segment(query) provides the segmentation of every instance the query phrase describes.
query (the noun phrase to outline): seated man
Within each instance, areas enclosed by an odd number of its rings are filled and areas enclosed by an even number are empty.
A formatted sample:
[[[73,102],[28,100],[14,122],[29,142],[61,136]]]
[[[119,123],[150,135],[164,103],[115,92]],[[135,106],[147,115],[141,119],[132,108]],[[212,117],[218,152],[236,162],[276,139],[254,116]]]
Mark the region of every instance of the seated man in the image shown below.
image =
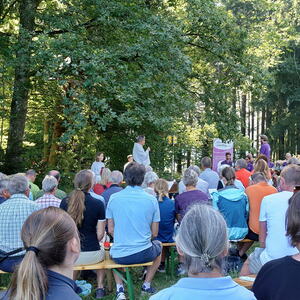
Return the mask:
[[[193,166],[193,165],[188,168],[196,172],[198,177],[196,185],[196,189],[197,189],[201,191],[207,195],[209,198],[209,184],[205,181],[199,177],[201,172],[200,168],[197,166]],[[179,183],[179,194],[180,194],[186,191],[186,187],[182,179]]]
[[[275,187],[268,185],[267,179],[264,173],[259,172],[253,174],[250,178],[250,183],[251,185],[246,188],[245,192],[248,197],[250,209],[249,212],[249,219],[248,226],[249,228],[247,236],[245,236],[245,239],[250,239],[252,242],[243,243],[239,251],[239,255],[242,257],[246,252],[250,248],[254,242],[259,240],[259,219],[261,202],[264,197],[278,192]]]
[[[151,286],[151,282],[160,264],[162,247],[160,242],[152,239],[157,237],[160,218],[159,208],[157,199],[144,191],[141,187],[145,174],[145,167],[135,162],[131,162],[126,168],[125,173],[125,179],[128,186],[121,191],[112,195],[107,206],[106,215],[108,222],[108,231],[114,238],[114,243],[110,251],[111,256],[116,263],[128,265],[131,264],[139,264],[153,261],[153,264],[147,268],[147,272],[145,280],[142,286],[142,291],[150,294],[155,293],[155,289]],[[122,281],[118,276],[114,274],[117,285],[117,299],[125,299]]]
[[[260,215],[259,219],[260,223],[259,234],[259,239],[261,247],[254,250],[244,264],[240,274],[242,276],[246,276],[250,274],[257,274],[263,265],[269,261],[289,255],[293,255],[299,252],[289,244],[289,240],[286,234],[286,212],[288,207],[289,199],[292,197],[295,186],[300,182],[300,166],[294,165],[290,165],[285,167],[281,174],[280,186],[282,191],[278,193],[271,194],[263,198],[260,210]]]
[[[245,188],[247,188],[249,185],[249,178],[251,174],[246,168],[247,168],[247,165],[246,160],[242,159],[237,159],[235,167],[236,171],[235,173],[236,179],[240,180]]]
[[[59,184],[61,177],[60,172],[56,170],[52,170],[50,171],[49,171],[48,175],[51,176],[55,177],[57,179],[58,183]],[[68,195],[65,192],[57,188],[55,193],[55,197],[60,198],[58,199],[62,199],[66,197]],[[36,197],[38,198],[42,196],[43,196],[44,192],[45,191],[40,190],[37,194]]]
[[[57,179],[56,178],[52,176],[46,175],[46,176],[42,182],[42,188],[44,192],[44,195],[40,197],[36,200],[36,203],[40,205],[41,208],[45,208],[50,206],[59,207],[60,207],[61,199],[55,197],[55,193],[57,189],[58,183]]]
[[[211,169],[212,163],[210,158],[208,157],[203,157],[201,160],[201,166],[203,170],[200,175],[199,178],[207,182],[209,186],[207,187],[210,189],[217,189],[219,181],[219,174]]]
[[[23,243],[21,239],[21,230],[24,222],[31,213],[40,209],[39,205],[28,199],[29,191],[29,184],[27,178],[21,175],[14,175],[9,179],[8,188],[11,197],[4,202],[0,206],[0,251],[7,253],[23,247]],[[21,251],[12,255],[0,262],[0,270],[7,272],[13,272],[15,265],[21,261],[24,255],[25,251]]]
[[[40,189],[34,182],[36,178],[36,174],[35,170],[31,169],[26,171],[25,175],[29,182],[30,191],[32,195],[32,199],[31,197],[30,200],[36,200],[37,198],[37,194],[40,190]]]
[[[115,170],[111,172],[109,182],[110,180],[111,184],[110,187],[105,190],[102,194],[103,199],[104,197],[105,203],[105,207],[107,207],[107,205],[112,194],[116,193],[122,190],[124,188],[120,187],[121,182],[122,184],[123,178],[123,174],[119,171]]]

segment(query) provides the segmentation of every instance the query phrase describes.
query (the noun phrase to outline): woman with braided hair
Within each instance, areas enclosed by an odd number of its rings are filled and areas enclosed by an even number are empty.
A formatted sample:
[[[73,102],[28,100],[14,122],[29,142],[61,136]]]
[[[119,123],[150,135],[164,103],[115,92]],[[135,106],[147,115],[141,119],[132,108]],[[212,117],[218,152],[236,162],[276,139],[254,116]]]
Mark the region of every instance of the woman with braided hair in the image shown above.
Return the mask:
[[[170,299],[174,300],[191,299],[200,299],[221,300],[225,299],[236,300],[252,300],[256,299],[251,291],[249,291],[245,288],[240,286],[233,281],[230,276],[223,277],[222,263],[223,257],[227,254],[228,241],[226,223],[221,214],[208,205],[202,204],[196,204],[189,209],[182,220],[176,240],[176,244],[179,254],[183,256],[186,270],[188,274],[188,278],[182,278],[173,286],[161,291],[149,299],[154,300],[158,300]]]

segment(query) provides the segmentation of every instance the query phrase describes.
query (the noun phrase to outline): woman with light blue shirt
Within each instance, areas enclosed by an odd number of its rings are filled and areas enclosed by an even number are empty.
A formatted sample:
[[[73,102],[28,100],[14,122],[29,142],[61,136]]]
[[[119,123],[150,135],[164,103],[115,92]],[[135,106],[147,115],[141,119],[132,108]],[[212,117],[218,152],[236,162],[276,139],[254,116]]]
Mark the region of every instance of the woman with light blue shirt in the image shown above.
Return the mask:
[[[183,256],[185,263],[185,267],[188,273],[188,278],[182,278],[174,285],[169,288],[163,290],[150,298],[152,300],[162,300],[166,299],[171,300],[196,299],[222,300],[226,299],[235,300],[252,300],[256,299],[252,292],[234,282],[230,276],[224,277],[222,271],[222,262],[223,258],[227,253],[228,241],[226,223],[221,214],[210,206],[196,204],[186,214],[181,223],[178,234],[176,237],[176,243],[179,254]]]

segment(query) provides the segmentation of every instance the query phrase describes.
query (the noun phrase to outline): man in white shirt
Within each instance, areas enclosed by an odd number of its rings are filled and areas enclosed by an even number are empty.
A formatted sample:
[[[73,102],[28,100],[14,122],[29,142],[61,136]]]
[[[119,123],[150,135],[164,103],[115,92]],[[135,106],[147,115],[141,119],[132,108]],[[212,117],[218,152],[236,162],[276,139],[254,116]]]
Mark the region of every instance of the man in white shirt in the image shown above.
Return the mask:
[[[239,275],[244,276],[251,274],[257,274],[262,266],[269,261],[289,255],[293,255],[299,252],[297,249],[291,246],[286,235],[286,228],[285,223],[286,217],[286,213],[289,203],[289,199],[292,197],[295,186],[299,185],[300,181],[300,166],[294,165],[290,165],[285,167],[281,174],[280,184],[281,192],[269,195],[263,198],[261,206],[259,219],[260,223],[259,239],[261,248],[256,248],[246,261]]]
[[[137,137],[137,141],[138,142],[134,143],[133,152],[133,158],[137,163],[142,164],[145,166],[149,166],[150,164],[150,159],[149,155],[150,149],[148,146],[147,150],[144,150],[143,146],[145,145],[145,136],[139,136]]]

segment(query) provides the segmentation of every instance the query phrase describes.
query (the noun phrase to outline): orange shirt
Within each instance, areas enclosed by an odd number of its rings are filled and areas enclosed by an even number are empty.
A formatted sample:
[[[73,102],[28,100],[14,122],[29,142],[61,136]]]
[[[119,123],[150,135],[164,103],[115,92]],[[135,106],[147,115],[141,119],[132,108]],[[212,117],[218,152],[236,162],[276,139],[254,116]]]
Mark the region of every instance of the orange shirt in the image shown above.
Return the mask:
[[[246,188],[245,192],[248,197],[250,209],[249,212],[249,228],[254,232],[258,234],[259,234],[259,221],[260,209],[261,203],[264,197],[266,196],[277,192],[276,188],[272,186],[265,182],[260,182],[258,183],[250,186]]]
[[[237,170],[235,173],[236,179],[240,180],[243,184],[246,189],[249,185],[249,178],[251,175],[251,173],[247,170],[244,168],[243,169]]]

